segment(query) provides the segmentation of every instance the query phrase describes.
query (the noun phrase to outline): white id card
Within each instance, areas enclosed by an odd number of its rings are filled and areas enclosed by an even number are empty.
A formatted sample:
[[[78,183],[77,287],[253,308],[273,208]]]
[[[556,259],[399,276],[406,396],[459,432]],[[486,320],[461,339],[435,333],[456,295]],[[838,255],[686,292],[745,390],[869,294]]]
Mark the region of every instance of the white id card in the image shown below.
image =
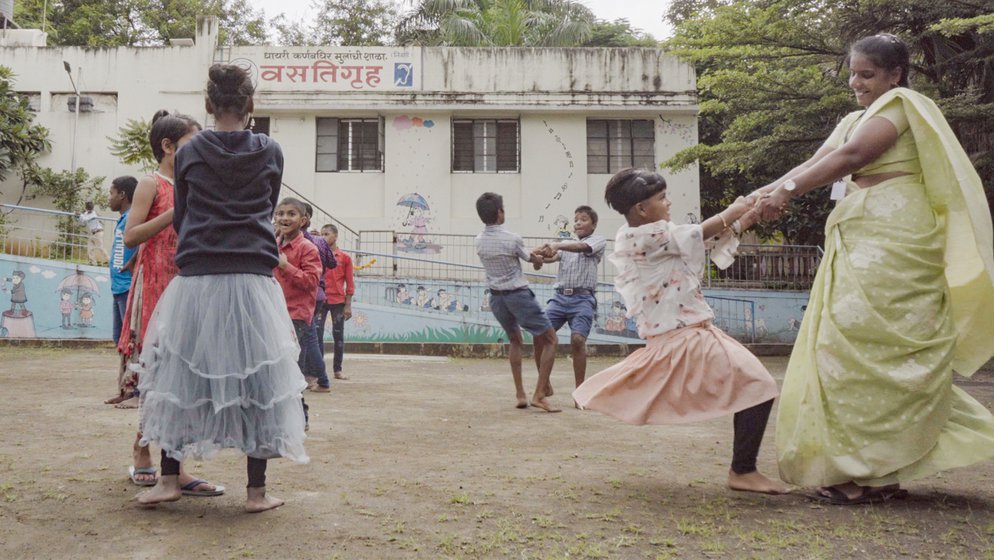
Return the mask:
[[[831,192],[830,197],[831,200],[841,200],[845,197],[846,193],[846,181],[840,180],[833,183]]]

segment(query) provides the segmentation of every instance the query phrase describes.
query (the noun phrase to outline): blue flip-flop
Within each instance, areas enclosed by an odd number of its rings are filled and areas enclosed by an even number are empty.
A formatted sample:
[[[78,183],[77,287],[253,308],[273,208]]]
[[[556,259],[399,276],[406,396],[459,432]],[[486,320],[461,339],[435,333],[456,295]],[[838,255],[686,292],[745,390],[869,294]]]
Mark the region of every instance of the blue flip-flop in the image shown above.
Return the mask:
[[[133,466],[129,466],[128,471],[130,479],[136,485],[142,487],[148,487],[156,485],[158,479],[157,474],[157,469],[154,467],[143,467],[137,468]],[[138,480],[136,475],[153,475],[153,480]]]
[[[212,484],[207,481],[199,479],[196,479],[181,487],[181,491],[183,495],[187,496],[210,497],[223,495],[225,491],[225,487],[220,485],[214,485],[214,490],[196,490],[197,487],[203,484]]]

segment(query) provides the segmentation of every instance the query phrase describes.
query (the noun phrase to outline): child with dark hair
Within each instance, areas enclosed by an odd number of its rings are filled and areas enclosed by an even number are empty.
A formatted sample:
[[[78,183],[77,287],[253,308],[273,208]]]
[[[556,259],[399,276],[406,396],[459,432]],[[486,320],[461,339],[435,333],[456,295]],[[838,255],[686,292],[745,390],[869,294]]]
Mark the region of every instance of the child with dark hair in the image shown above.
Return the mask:
[[[78,220],[87,227],[87,257],[90,265],[97,265],[108,262],[109,258],[103,246],[103,226],[92,201],[85,202],[85,212],[78,215]],[[102,261],[99,257],[102,256]]]
[[[572,361],[576,388],[584,382],[587,362],[586,342],[595,318],[597,305],[596,294],[598,268],[606,247],[606,239],[594,233],[598,222],[598,214],[589,206],[584,205],[576,208],[574,215],[574,231],[578,240],[566,240],[542,246],[542,253],[545,263],[560,262],[553,298],[548,301],[545,312],[554,330],[558,331],[564,324],[569,323]]]
[[[326,292],[325,287],[325,276],[327,271],[337,268],[337,264],[334,253],[323,236],[309,232],[313,215],[313,207],[307,203],[302,203],[305,211],[305,220],[300,234],[317,248],[322,265],[316,290],[316,301],[312,319],[302,338],[298,340],[302,347],[305,358],[301,367],[307,381],[309,390],[313,392],[326,393],[330,392],[330,383],[324,358],[324,331]]]
[[[298,350],[279,284],[273,279],[273,270],[281,261],[271,223],[281,185],[284,159],[279,145],[269,137],[244,130],[253,108],[253,87],[249,75],[239,66],[215,64],[210,68],[206,108],[216,119],[216,128],[192,139],[176,156],[176,200],[173,223],[179,238],[175,261],[181,270],[163,295],[150,324],[148,342],[141,354],[144,432],[143,443],[156,443],[162,450],[160,484],[137,497],[140,503],[149,505],[178,500],[184,492],[179,480],[181,462],[188,457],[207,457],[226,447],[246,453],[248,481],[245,510],[254,513],[279,507],[284,501],[265,494],[267,459],[283,457],[306,463],[304,424],[301,393],[306,386],[296,361]]]
[[[338,228],[333,224],[326,224],[321,229],[321,234],[333,252],[338,266],[325,272],[325,289],[327,298],[324,311],[330,312],[332,320],[332,332],[334,348],[333,367],[333,374],[336,379],[345,380],[349,378],[343,374],[343,362],[345,341],[344,328],[345,324],[352,316],[352,301],[355,291],[353,263],[351,257],[338,247]],[[319,331],[323,341],[323,321]]]
[[[776,382],[755,355],[711,323],[714,315],[701,293],[700,277],[705,265],[705,241],[731,229],[750,226],[758,217],[757,212],[748,213],[752,202],[741,197],[727,209],[699,224],[678,225],[671,223],[664,179],[655,172],[628,168],[617,173],[607,184],[605,197],[608,205],[626,217],[627,224],[618,229],[612,261],[618,272],[614,283],[627,304],[628,315],[635,318],[639,334],[648,343],[623,361],[591,377],[572,394],[579,405],[636,425],[696,422],[734,413],[733,458],[727,481],[730,489],[775,494],[788,491],[782,483],[767,478],[756,469],[756,460],[771,408],[778,391]]]
[[[109,189],[109,209],[121,213],[114,229],[110,262],[111,291],[113,298],[113,341],[119,342],[124,320],[132,278],[132,274],[137,248],[125,247],[123,238],[127,218],[137,185],[137,179],[131,176],[122,176],[113,180]],[[124,391],[122,384],[124,372],[119,369],[117,381],[117,395],[104,401],[107,404],[116,404],[133,397],[132,393]]]
[[[138,181],[125,224],[123,243],[128,248],[138,248],[118,348],[121,358],[122,393],[135,395],[115,405],[118,408],[137,408],[140,403],[138,358],[144,347],[144,341],[150,319],[160,297],[177,272],[175,261],[177,238],[173,223],[175,157],[178,150],[200,132],[201,125],[191,117],[160,110],[153,116],[149,139],[153,154],[159,164],[156,171]],[[133,446],[133,465],[128,469],[132,482],[140,486],[153,486],[157,480],[157,474],[152,462],[148,446],[141,443],[142,434],[140,425]],[[195,478],[183,472],[180,476],[180,483],[188,495],[213,496],[223,493],[223,488]]]
[[[549,412],[562,411],[546,400],[552,393],[550,377],[554,362],[557,343],[556,333],[541,308],[522,273],[520,261],[530,262],[539,269],[544,259],[541,255],[524,251],[523,237],[504,228],[505,217],[502,196],[488,192],[479,197],[476,203],[477,213],[485,225],[484,231],[476,237],[476,250],[485,270],[486,279],[490,292],[490,309],[509,337],[509,357],[517,398],[517,408],[528,408],[529,402],[522,382],[522,327],[532,334],[538,372],[538,381],[530,404]]]

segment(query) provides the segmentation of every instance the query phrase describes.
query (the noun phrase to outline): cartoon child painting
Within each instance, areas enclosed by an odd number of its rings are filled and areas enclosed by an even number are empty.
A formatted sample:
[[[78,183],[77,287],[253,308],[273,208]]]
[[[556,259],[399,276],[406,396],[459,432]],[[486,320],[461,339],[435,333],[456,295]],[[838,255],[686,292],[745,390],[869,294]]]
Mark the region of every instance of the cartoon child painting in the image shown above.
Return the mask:
[[[431,308],[428,292],[424,286],[418,286],[416,290],[416,298],[413,303],[414,307],[425,308]]]
[[[569,225],[569,221],[564,215],[559,215],[553,220],[553,225],[556,230],[556,235],[561,239],[569,239],[573,237],[573,233],[572,229]]]
[[[72,291],[69,289],[61,289],[60,296],[59,309],[61,316],[61,328],[66,329],[72,329],[72,319],[71,321],[72,312],[75,307],[74,303],[72,301]]]
[[[396,292],[396,303],[407,305],[411,305],[413,301],[413,297],[411,295],[408,291],[405,284],[398,284]]]
[[[94,316],[93,305],[93,295],[87,292],[84,292],[81,297],[78,305],[80,317],[80,326],[87,327],[92,327],[92,321]]]
[[[11,295],[10,301],[11,305],[9,312],[11,317],[23,317],[29,314],[25,304],[28,300],[26,294],[26,290],[24,282],[25,276],[24,271],[16,270],[12,272],[11,277],[6,279],[11,285],[10,289]],[[19,315],[17,311],[18,306],[20,309]]]

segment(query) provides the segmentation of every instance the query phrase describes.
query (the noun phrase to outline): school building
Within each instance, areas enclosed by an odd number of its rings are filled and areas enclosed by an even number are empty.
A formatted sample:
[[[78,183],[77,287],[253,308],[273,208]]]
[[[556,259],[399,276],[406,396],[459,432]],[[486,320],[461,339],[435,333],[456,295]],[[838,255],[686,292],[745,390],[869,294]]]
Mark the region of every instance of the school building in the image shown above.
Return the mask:
[[[656,49],[255,47],[219,46],[216,19],[201,18],[196,37],[157,48],[89,48],[44,46],[45,36],[38,30],[6,30],[0,38],[0,64],[14,69],[16,90],[28,98],[39,123],[49,129],[53,147],[41,165],[68,170],[73,162],[91,174],[109,177],[141,173],[110,154],[109,139],[131,119],[148,119],[160,108],[188,113],[210,126],[203,99],[208,67],[215,62],[229,62],[247,67],[257,85],[253,126],[279,141],[285,153],[285,184],[355,230],[385,230],[469,235],[481,229],[473,204],[478,195],[489,190],[504,196],[508,227],[527,236],[554,236],[563,228],[571,228],[574,207],[590,203],[602,216],[599,232],[610,238],[622,219],[603,202],[603,189],[611,174],[627,166],[656,167],[674,153],[697,142],[697,98],[693,67]],[[700,214],[698,170],[691,167],[667,176],[675,221]],[[8,177],[0,202],[11,202],[20,190],[16,177]],[[81,93],[80,112],[76,114],[74,93],[66,63]]]

